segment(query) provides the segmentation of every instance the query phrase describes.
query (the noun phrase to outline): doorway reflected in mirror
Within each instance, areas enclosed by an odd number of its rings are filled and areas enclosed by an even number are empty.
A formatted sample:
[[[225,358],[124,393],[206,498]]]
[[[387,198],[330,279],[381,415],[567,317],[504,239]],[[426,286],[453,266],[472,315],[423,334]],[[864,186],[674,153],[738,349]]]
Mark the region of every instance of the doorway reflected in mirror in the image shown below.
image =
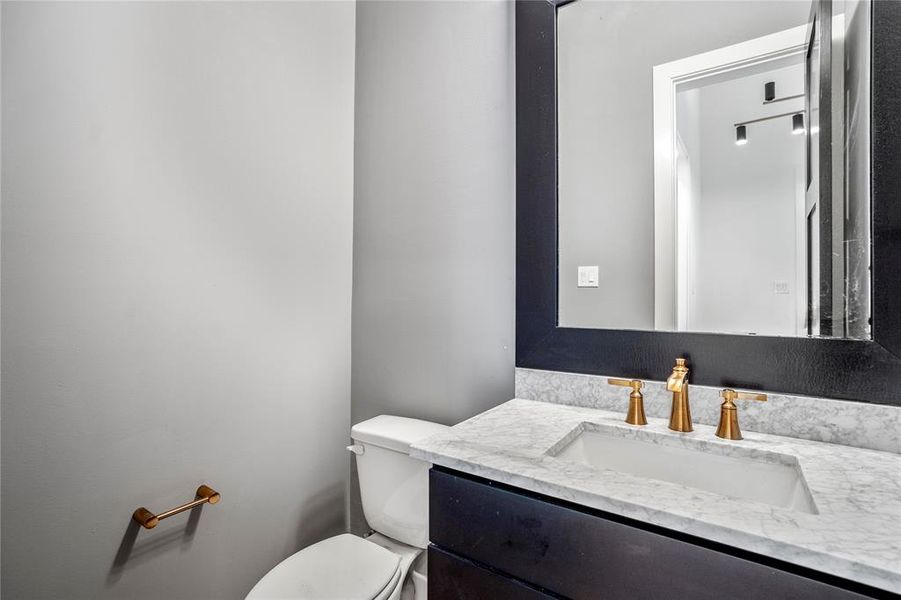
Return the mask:
[[[580,0],[557,8],[559,191],[558,325],[564,327],[870,338],[869,256],[869,2],[648,1],[644,2]],[[588,267],[597,273],[592,286],[581,285],[577,275]]]

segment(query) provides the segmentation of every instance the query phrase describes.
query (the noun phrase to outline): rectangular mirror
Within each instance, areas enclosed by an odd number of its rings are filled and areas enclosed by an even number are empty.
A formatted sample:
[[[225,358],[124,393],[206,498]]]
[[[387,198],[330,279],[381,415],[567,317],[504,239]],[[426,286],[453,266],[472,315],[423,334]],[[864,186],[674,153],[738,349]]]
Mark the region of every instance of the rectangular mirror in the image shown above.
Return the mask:
[[[749,334],[766,336],[871,339],[871,241],[870,138],[871,6],[869,0],[795,1],[676,0],[672,1],[576,0],[556,7],[558,223],[557,326],[571,328]]]

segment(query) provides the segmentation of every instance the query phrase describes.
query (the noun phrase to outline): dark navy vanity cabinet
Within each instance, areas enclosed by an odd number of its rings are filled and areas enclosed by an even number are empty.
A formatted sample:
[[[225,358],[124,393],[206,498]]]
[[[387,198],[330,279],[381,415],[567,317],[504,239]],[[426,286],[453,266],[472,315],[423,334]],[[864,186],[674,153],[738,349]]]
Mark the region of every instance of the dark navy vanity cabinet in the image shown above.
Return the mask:
[[[433,467],[430,473],[430,538],[428,579],[430,600],[485,599],[537,599],[548,598],[597,599],[775,600],[780,599],[842,600],[889,596],[844,580],[721,545],[440,467]]]

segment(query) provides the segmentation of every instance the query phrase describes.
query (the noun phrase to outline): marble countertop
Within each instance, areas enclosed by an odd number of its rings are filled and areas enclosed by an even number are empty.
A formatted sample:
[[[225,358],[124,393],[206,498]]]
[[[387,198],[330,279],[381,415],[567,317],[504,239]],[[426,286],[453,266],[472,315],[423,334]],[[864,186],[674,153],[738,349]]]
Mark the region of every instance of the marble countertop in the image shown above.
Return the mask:
[[[685,434],[669,431],[666,420],[649,418],[647,427],[637,428],[624,423],[622,414],[597,409],[514,399],[413,445],[410,455],[429,462],[538,493],[704,538],[890,591],[901,592],[901,454],[745,431],[743,441],[725,441],[714,436],[715,427],[696,424],[693,432]],[[608,431],[615,427],[623,437],[637,437],[667,446],[679,445],[710,450],[718,454],[756,454],[760,460],[788,455],[797,459],[818,515],[736,498],[723,501],[723,496],[682,485],[638,477],[556,457],[556,453],[584,429],[601,428]]]

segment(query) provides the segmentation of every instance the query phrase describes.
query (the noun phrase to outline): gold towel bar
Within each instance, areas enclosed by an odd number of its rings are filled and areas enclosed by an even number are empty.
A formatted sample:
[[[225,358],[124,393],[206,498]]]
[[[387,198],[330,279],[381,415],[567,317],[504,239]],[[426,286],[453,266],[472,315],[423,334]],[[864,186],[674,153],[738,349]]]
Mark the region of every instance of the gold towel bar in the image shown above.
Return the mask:
[[[147,529],[152,529],[162,520],[205,503],[214,504],[218,503],[220,499],[220,494],[205,484],[198,487],[194,500],[185,504],[156,515],[144,507],[138,508],[133,514],[133,519],[139,524]]]

